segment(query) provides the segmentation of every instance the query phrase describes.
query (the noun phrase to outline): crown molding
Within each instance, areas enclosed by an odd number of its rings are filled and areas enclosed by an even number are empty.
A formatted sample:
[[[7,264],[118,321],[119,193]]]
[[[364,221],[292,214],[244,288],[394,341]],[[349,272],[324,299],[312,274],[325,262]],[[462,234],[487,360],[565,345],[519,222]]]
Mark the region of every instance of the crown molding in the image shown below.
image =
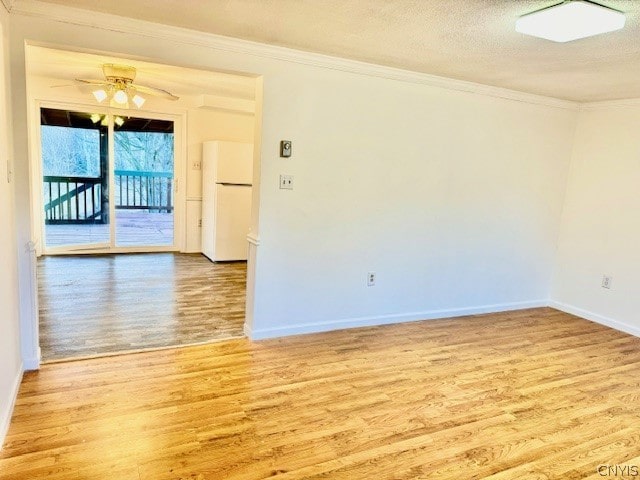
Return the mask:
[[[482,95],[538,105],[574,110],[579,110],[580,104],[576,102],[522,92],[514,90],[401,69],[288,48],[202,32],[109,14],[47,3],[37,0],[1,0],[12,3],[11,13],[27,16],[44,18],[58,22],[171,41],[223,51],[243,54],[341,71],[354,74],[381,78]]]
[[[580,107],[581,110],[593,110],[610,108],[623,107],[640,107],[640,98],[634,98],[632,99],[624,99],[603,101],[591,102],[581,104]]]

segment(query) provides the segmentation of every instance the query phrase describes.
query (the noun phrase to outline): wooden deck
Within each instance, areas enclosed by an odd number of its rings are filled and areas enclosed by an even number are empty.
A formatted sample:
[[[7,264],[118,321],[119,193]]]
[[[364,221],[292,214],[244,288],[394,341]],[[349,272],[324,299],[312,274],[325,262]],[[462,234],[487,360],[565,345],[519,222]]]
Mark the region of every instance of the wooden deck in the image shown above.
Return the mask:
[[[207,342],[242,336],[245,314],[246,262],[213,263],[200,254],[160,253],[156,254],[141,254],[58,256],[42,257],[38,264],[40,316],[40,344],[44,361],[113,354],[120,352]]]
[[[72,480],[105,479],[130,480],[321,480],[486,480],[546,480],[637,478],[620,473],[640,464],[640,339],[549,308],[358,329],[253,342],[241,339],[202,346],[50,365],[25,374],[4,448],[0,453],[0,477],[4,480]]]
[[[173,214],[161,213],[149,213],[139,210],[116,210],[116,246],[172,246],[174,242],[174,229]],[[46,247],[57,247],[69,245],[84,245],[92,243],[109,243],[109,225],[95,224],[77,224],[73,225],[45,225]]]

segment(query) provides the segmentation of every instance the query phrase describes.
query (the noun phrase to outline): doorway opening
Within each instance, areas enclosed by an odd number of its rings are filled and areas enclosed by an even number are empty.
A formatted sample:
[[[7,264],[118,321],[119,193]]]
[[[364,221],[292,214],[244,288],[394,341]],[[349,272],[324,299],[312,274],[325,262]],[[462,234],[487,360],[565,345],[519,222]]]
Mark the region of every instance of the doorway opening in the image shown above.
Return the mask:
[[[247,230],[242,236],[249,261],[212,262],[202,254],[203,196],[203,144],[208,142],[255,143],[260,125],[256,118],[258,91],[262,84],[257,76],[193,69],[83,52],[71,52],[40,46],[26,46],[31,157],[32,231],[35,252],[33,281],[35,296],[34,350],[42,349],[41,361],[48,362],[210,342],[244,336],[248,284],[258,239]],[[99,77],[104,63],[130,64],[136,68],[141,83],[176,93],[179,101],[148,97],[143,109],[123,108],[95,103],[91,90],[76,84],[74,79]]]

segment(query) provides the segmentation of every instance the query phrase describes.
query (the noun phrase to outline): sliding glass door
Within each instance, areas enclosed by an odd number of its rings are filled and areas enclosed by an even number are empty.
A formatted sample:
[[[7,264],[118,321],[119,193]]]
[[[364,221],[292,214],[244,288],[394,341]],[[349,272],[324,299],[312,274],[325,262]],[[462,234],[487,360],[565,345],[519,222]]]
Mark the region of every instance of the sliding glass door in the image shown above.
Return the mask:
[[[174,244],[174,121],[115,116],[114,133],[115,188],[114,192],[115,208],[115,238],[117,246],[138,246],[142,245],[169,246]]]
[[[41,108],[41,144],[43,193],[44,243],[46,248],[95,248],[108,247],[111,239],[110,226],[108,140],[108,126],[101,122],[102,116],[96,113],[81,112]]]
[[[174,159],[175,145],[173,121],[104,112],[95,113],[47,108],[40,108],[41,133],[43,224],[45,253],[72,253],[79,250],[142,249],[152,250],[174,246],[174,226],[175,198]]]

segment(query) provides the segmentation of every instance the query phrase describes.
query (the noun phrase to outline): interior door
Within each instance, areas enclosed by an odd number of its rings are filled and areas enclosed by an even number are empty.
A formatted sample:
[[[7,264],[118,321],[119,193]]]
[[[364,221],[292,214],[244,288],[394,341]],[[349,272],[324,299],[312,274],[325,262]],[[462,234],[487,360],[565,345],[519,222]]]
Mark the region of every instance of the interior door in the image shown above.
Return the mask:
[[[40,108],[40,122],[44,240],[45,250],[58,251],[108,247],[110,243],[109,162],[109,149],[108,120],[104,114],[49,108]]]

